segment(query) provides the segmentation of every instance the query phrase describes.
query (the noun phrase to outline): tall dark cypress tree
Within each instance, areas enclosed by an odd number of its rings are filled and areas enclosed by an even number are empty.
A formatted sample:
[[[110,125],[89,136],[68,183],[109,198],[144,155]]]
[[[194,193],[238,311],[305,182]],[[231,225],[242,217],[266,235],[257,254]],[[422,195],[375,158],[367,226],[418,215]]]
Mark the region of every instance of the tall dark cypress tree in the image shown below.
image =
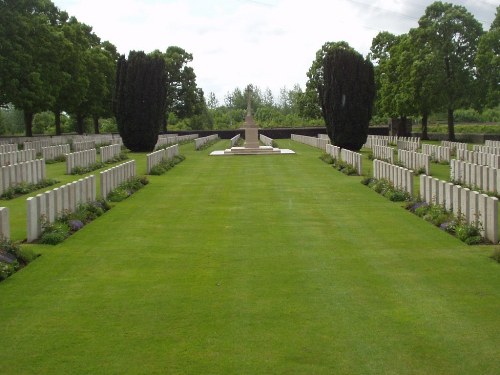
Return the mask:
[[[322,112],[330,139],[334,145],[354,151],[359,151],[367,139],[369,122],[371,118],[375,93],[374,71],[372,63],[364,58],[357,52],[345,43],[336,43],[327,48],[322,56],[321,67],[321,80],[317,86]]]
[[[127,60],[122,54],[117,63],[116,82],[114,100],[114,108],[118,129],[125,146],[132,151],[138,152],[145,151],[152,151],[157,141],[158,135],[161,128],[164,114],[166,78],[164,60],[158,57],[150,56],[141,51],[131,51]]]

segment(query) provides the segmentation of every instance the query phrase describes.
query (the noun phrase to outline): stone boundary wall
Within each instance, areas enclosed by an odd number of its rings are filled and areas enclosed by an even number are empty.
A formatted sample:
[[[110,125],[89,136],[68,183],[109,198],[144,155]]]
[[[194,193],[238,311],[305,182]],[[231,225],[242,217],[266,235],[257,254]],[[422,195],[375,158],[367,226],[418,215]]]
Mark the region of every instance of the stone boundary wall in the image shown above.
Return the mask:
[[[12,152],[0,153],[0,166],[10,165],[28,161],[36,160],[36,150],[32,149],[28,150],[14,151]]]
[[[231,147],[234,147],[239,140],[241,136],[239,135],[241,134],[238,134],[236,135],[230,139],[230,143]]]
[[[120,184],[133,178],[136,174],[136,164],[135,160],[131,160],[113,167],[104,171],[100,172],[100,190],[101,198],[106,199],[111,191],[117,188]]]
[[[493,147],[496,148],[500,148],[500,141],[490,140],[485,140],[485,146]]]
[[[469,163],[487,166],[493,168],[500,169],[500,155],[488,153],[474,151],[462,150],[457,150],[457,154],[456,156],[458,160],[464,161]]]
[[[265,145],[267,146],[271,146],[272,148],[273,139],[262,134],[259,135],[259,140]],[[322,139],[324,138],[319,138]]]
[[[318,134],[317,137],[321,139],[330,140],[329,136],[327,135],[329,134]]]
[[[453,211],[456,217],[463,216],[467,223],[472,224],[479,223],[482,228],[482,235],[488,240],[495,244],[498,243],[498,199],[466,188],[431,177],[432,176],[420,175],[420,195],[421,199],[430,204],[432,203],[444,206],[448,210]]]
[[[69,144],[63,144],[61,145],[51,146],[42,148],[42,155],[45,160],[53,160],[60,156],[66,155],[67,154],[71,152]]]
[[[96,148],[96,144],[95,140],[89,140],[91,141],[74,142],[72,146],[73,152],[85,151],[88,150],[95,148]],[[107,142],[103,142],[101,143],[105,143]]]
[[[52,145],[52,141],[49,139],[41,139],[43,140],[31,141],[25,141],[23,144],[23,150],[35,149],[37,154],[42,152],[42,148],[44,147],[48,147]]]
[[[212,135],[195,139],[195,150],[197,150],[201,148],[201,147],[209,142],[217,140],[219,138],[218,134],[214,134]]]
[[[327,144],[325,150],[325,152],[337,160],[340,160],[341,156],[341,148],[337,146],[335,146],[331,144]]]
[[[450,165],[450,179],[455,182],[478,188],[483,191],[500,194],[500,170],[495,168],[491,168],[487,166],[474,164],[463,161],[452,159]]]
[[[305,136],[303,135],[291,134],[291,139],[294,141],[318,148],[326,152],[326,145],[331,143],[329,139],[323,139],[315,137]]]
[[[408,141],[404,140],[398,140],[397,142],[397,146],[398,150],[404,150],[413,152],[417,152],[417,151],[419,147],[419,143],[417,142]]]
[[[428,175],[430,174],[430,156],[422,153],[408,151],[406,150],[398,150],[398,161],[402,163],[405,167],[412,170],[417,171],[422,168],[426,169],[425,170],[425,174]]]
[[[450,148],[452,153],[456,152],[456,151],[461,149],[465,150],[469,149],[467,147],[467,143],[457,142],[445,141],[441,141],[441,146],[448,147]]]
[[[146,155],[147,159],[147,174],[150,174],[152,168],[157,165],[164,160],[170,160],[174,158],[174,156],[179,155],[179,148],[177,143],[175,145],[156,151]]]
[[[32,242],[39,238],[42,232],[41,222],[40,218],[44,217],[47,222],[52,223],[66,212],[75,210],[79,204],[92,202],[96,200],[96,180],[94,174],[82,179],[66,184],[60,187],[35,196],[27,198],[27,242]]]
[[[104,163],[120,155],[121,151],[121,145],[117,144],[113,144],[115,145],[104,146],[99,148],[101,161],[102,162]]]
[[[364,145],[362,146],[365,148],[372,148],[375,146],[388,146],[389,141],[387,136],[368,135],[367,139]]]
[[[373,177],[378,180],[384,179],[392,183],[395,188],[402,190],[408,193],[413,197],[414,191],[414,181],[413,177],[414,175],[413,171],[381,160],[373,160]]]
[[[473,145],[473,151],[491,154],[500,155],[500,149],[499,147],[489,146]]]
[[[341,156],[341,160],[352,166],[356,169],[358,175],[362,175],[362,154],[346,149],[341,149],[340,156]]]
[[[378,159],[382,159],[388,161],[392,164],[394,164],[394,149],[391,147],[385,146],[373,145],[372,148],[374,158]]]
[[[9,208],[5,207],[0,207],[0,237],[6,238],[9,239],[10,237],[10,219]]]
[[[438,162],[443,162],[441,161],[449,162],[451,159],[451,149],[448,147],[441,146],[429,144],[423,144],[421,145],[422,149],[422,153],[430,156],[432,161],[433,160],[434,160]]]
[[[23,183],[31,183],[35,184],[46,178],[46,167],[44,159],[38,159],[30,161],[24,162],[1,167],[0,178],[0,195],[10,188]]]
[[[95,148],[88,150],[82,151],[66,154],[66,173],[70,175],[75,167],[87,167],[97,162],[97,153]]]
[[[3,153],[14,152],[18,151],[18,147],[17,144],[4,144],[0,145],[0,153]]]

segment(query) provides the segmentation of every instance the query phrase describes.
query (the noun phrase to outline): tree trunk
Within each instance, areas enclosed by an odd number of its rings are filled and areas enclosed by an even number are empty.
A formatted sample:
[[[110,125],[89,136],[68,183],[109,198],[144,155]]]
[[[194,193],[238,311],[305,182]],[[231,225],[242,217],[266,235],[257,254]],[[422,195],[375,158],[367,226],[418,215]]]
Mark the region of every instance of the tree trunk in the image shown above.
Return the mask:
[[[428,113],[423,113],[422,118],[422,130],[421,139],[424,140],[429,140],[428,133]]]
[[[406,137],[408,136],[407,131],[407,116],[403,115],[399,118],[397,135],[400,137]]]
[[[32,126],[34,115],[32,112],[28,111],[25,110],[24,113],[25,133],[26,137],[32,137],[33,135],[32,130]]]
[[[448,114],[448,140],[451,141],[455,141],[454,124],[454,112],[452,108],[448,108],[447,112]]]
[[[99,117],[98,115],[94,115],[93,117],[94,127],[94,133],[96,134],[100,134],[99,129]]]
[[[60,135],[62,134],[61,127],[61,113],[59,110],[55,110],[57,111],[54,111],[55,121],[55,133],[56,135]]]
[[[77,123],[76,125],[77,129],[76,129],[78,134],[83,135],[84,131],[84,116],[81,114],[77,114]]]

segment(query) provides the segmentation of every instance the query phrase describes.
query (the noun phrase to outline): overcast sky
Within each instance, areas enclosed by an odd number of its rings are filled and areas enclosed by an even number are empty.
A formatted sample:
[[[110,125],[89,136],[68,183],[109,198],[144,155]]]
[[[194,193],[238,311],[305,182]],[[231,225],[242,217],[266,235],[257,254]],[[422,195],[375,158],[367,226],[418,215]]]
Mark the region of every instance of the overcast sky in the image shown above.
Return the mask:
[[[428,0],[253,0],[53,0],[56,6],[90,26],[102,40],[108,40],[115,45],[120,53],[127,54],[131,50],[141,50],[148,52],[157,49],[165,51],[168,46],[178,46],[193,54],[192,65],[197,76],[197,84],[205,91],[205,97],[213,91],[221,103],[225,95],[238,87],[243,88],[250,82],[263,89],[270,88],[277,97],[281,87],[292,88],[295,83],[304,88],[307,80],[306,73],[315,57],[315,53],[325,42],[344,40],[365,56],[368,52],[373,38],[379,31],[388,31],[397,34],[405,33],[417,25],[427,6],[434,1]],[[487,31],[494,17],[498,0],[457,0],[450,2],[465,6],[482,24]]]

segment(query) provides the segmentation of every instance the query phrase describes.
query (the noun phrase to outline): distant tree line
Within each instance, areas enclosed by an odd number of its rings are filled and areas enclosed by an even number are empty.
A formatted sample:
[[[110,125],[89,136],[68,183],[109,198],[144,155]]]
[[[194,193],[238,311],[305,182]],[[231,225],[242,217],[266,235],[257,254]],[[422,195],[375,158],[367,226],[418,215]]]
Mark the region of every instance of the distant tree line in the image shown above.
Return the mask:
[[[0,132],[19,132],[19,114],[23,116],[24,131],[27,136],[33,136],[33,130],[41,134],[53,126],[53,132],[60,135],[63,131],[90,132],[99,133],[101,124],[107,130],[117,130],[113,109],[113,94],[115,90],[117,61],[120,57],[115,46],[107,41],[103,41],[93,32],[91,27],[80,22],[55,6],[50,0],[1,0],[0,5],[0,109]],[[166,128],[169,119],[190,119],[192,128],[201,127],[208,117],[203,91],[196,86],[196,77],[192,68],[188,66],[193,56],[179,47],[168,47],[165,53],[154,51],[150,55],[160,57],[165,61],[166,91],[162,129]],[[93,125],[89,130],[88,123],[90,119]]]
[[[87,132],[114,131],[118,128],[113,107],[116,102],[117,65],[120,57],[115,46],[107,41],[103,41],[86,25],[57,8],[50,0],[1,0],[0,5],[0,132],[23,132],[30,137],[34,133],[52,132],[56,134],[66,131]],[[427,137],[427,125],[430,115],[446,112],[449,138],[455,139],[454,126],[457,113],[474,115],[492,110],[498,111],[500,99],[500,5],[489,31],[484,32],[481,23],[464,7],[438,1],[430,5],[420,19],[418,27],[401,36],[381,31],[373,40],[369,55],[364,59],[373,62],[376,90],[375,105],[369,109],[376,121],[397,120],[400,125],[399,132],[401,136],[410,128],[404,124],[411,118],[421,118],[423,138]],[[164,52],[156,50],[146,56],[164,60],[165,92],[162,113],[158,130],[236,128],[243,123],[246,109],[245,88],[237,88],[226,94],[221,104],[213,92],[205,98],[203,90],[197,86],[194,70],[190,65],[193,55],[177,46],[170,46]],[[319,60],[317,55],[308,73],[308,81],[304,90],[297,84],[290,89],[283,87],[276,98],[269,88],[262,89],[254,85],[252,107],[255,120],[262,127],[325,125],[325,113],[325,103],[321,97],[317,79],[325,61]],[[337,44],[328,41],[318,53],[326,58],[323,48]]]
[[[381,32],[373,39],[369,58],[376,64],[375,71],[377,90],[376,112],[378,116],[399,119],[400,129],[399,134],[405,135],[407,119],[411,116],[421,116],[422,136],[426,140],[428,119],[431,114],[437,112],[447,112],[448,139],[455,140],[454,125],[455,121],[454,114],[458,108],[472,108],[478,111],[499,106],[500,99],[500,5],[496,11],[496,16],[488,32],[484,32],[481,23],[462,6],[439,2],[429,5],[419,21],[419,26],[402,35],[395,35],[388,32]]]

